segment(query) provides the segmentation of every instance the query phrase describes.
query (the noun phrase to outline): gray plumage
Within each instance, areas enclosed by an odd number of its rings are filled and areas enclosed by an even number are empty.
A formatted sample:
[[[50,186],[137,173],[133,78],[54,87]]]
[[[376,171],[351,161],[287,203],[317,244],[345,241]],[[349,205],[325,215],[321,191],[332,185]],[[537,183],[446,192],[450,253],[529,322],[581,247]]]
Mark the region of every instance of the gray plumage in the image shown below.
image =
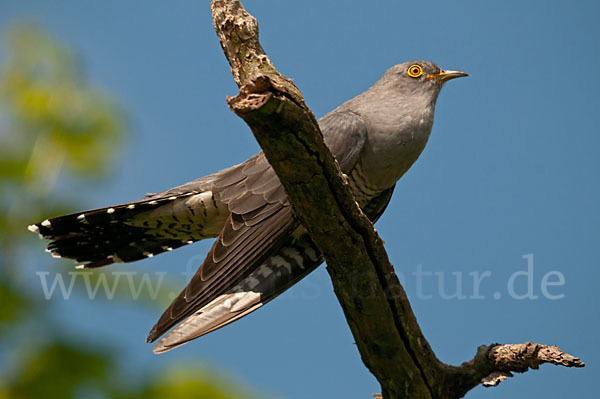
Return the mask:
[[[29,226],[31,230],[50,240],[48,250],[53,256],[71,258],[83,263],[80,267],[91,268],[118,262],[130,262],[159,254],[202,239],[217,237],[206,258],[190,282],[159,319],[148,336],[150,343],[175,327],[155,345],[155,353],[164,352],[221,327],[257,309],[290,287],[322,263],[323,258],[293,214],[285,192],[277,176],[261,152],[244,163],[135,202],[57,217]],[[444,71],[434,64],[426,61],[413,61],[391,67],[371,88],[319,119],[319,124],[326,143],[349,179],[350,186],[359,204],[372,221],[376,221],[387,206],[396,183],[415,161],[425,147],[433,124],[435,106],[442,84],[449,79],[467,75],[458,71]]]

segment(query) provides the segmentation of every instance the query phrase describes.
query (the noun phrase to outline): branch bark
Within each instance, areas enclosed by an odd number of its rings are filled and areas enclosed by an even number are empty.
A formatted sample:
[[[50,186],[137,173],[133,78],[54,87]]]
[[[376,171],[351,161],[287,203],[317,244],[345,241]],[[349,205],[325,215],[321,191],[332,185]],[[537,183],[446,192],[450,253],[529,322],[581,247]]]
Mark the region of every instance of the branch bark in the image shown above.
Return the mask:
[[[214,0],[211,5],[214,26],[241,93],[227,100],[232,111],[246,121],[285,188],[296,216],[307,230],[325,257],[336,295],[342,307],[364,363],[380,382],[383,398],[458,398],[478,384],[495,385],[508,376],[511,371],[521,372],[545,362],[580,367],[582,362],[561,352],[555,347],[551,348],[536,344],[481,346],[473,360],[458,366],[449,366],[438,360],[421,331],[406,295],[390,263],[382,241],[355,201],[333,156],[325,145],[315,117],[305,104],[301,93],[291,80],[278,73],[259,43],[257,22],[237,0]],[[551,360],[562,359],[558,363]]]

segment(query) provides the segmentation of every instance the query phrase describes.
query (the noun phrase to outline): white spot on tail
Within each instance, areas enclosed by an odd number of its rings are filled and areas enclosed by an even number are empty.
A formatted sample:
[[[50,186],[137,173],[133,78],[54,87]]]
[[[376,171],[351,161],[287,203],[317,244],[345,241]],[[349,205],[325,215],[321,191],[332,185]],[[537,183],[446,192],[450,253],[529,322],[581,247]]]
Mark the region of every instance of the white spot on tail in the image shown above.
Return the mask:
[[[177,196],[172,196],[167,199],[169,200],[173,200],[177,199]]]
[[[28,230],[35,233],[40,234],[40,231],[38,226],[34,224],[28,226]]]
[[[188,240],[187,239],[186,244],[191,244],[195,242],[192,240]]]
[[[111,214],[115,212],[115,209],[113,208],[108,208],[106,212],[108,213],[106,214]]]
[[[149,252],[144,251],[143,254],[145,256],[148,258],[150,258],[154,256],[155,255]]]
[[[292,273],[292,266],[285,259],[280,256],[276,255],[271,258],[271,260],[272,264],[278,268],[282,268],[282,267],[286,269],[288,273]]]
[[[48,219],[44,220],[41,224],[42,226],[47,227],[49,227],[47,228],[51,227],[51,222]]]
[[[166,251],[172,251],[173,249],[172,247],[166,246],[162,246],[161,248]]]
[[[147,203],[150,205],[156,205],[159,203],[155,200],[153,200]]]
[[[250,289],[252,289],[256,287],[260,282],[258,279],[252,276],[249,276],[245,282]]]
[[[83,214],[80,214],[77,218],[77,220],[82,222],[85,221],[85,214],[81,213]]]
[[[318,256],[316,252],[311,248],[307,248],[305,251],[305,253],[309,258],[313,262],[318,260],[319,257]]]
[[[252,274],[256,274],[260,276],[267,277],[274,272],[274,271],[265,264],[263,264]]]
[[[295,248],[290,247],[286,247],[282,249],[282,253],[291,258],[295,261],[300,268],[304,268],[303,262],[304,260],[302,256],[300,254]]]
[[[85,269],[86,266],[82,264],[78,265],[77,266],[76,264],[75,269],[81,270],[79,269]]]
[[[134,209],[135,208],[135,204],[131,204],[127,206],[127,209]]]

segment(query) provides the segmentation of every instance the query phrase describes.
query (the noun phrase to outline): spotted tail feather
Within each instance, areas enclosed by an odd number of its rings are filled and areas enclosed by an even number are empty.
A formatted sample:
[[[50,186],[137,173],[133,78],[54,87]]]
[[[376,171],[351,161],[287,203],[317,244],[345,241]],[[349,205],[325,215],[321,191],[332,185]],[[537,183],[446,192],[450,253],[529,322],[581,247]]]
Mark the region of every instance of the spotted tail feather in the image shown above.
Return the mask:
[[[118,262],[131,262],[154,256],[202,239],[215,236],[222,227],[228,213],[225,206],[219,203],[210,192],[195,193],[191,192],[161,197],[152,197],[139,201],[52,218],[28,226],[29,230],[37,233],[43,238],[51,240],[46,250],[54,257],[73,259],[82,264],[77,268],[95,268]]]

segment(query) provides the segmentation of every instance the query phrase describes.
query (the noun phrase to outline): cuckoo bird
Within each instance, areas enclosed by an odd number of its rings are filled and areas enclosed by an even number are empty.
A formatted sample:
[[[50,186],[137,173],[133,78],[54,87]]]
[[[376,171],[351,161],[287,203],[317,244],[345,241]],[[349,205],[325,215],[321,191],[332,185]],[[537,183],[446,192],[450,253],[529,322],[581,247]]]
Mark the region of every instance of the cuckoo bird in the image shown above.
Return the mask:
[[[245,162],[160,193],[149,195],[138,201],[51,218],[28,227],[50,242],[47,249],[53,256],[73,259],[81,263],[77,268],[94,268],[118,262],[131,262],[154,256],[206,238],[217,238],[205,259],[189,283],[165,311],[149,334],[147,342],[153,342],[168,332],[154,347],[154,352],[162,353],[228,324],[254,311],[300,280],[323,262],[322,255],[295,217],[283,186],[261,151]],[[395,184],[416,160],[426,145],[433,125],[435,104],[443,84],[453,78],[468,76],[464,72],[445,70],[428,61],[411,61],[391,67],[371,88],[343,104],[318,120],[325,142],[337,160],[360,207],[374,223],[389,203]]]

